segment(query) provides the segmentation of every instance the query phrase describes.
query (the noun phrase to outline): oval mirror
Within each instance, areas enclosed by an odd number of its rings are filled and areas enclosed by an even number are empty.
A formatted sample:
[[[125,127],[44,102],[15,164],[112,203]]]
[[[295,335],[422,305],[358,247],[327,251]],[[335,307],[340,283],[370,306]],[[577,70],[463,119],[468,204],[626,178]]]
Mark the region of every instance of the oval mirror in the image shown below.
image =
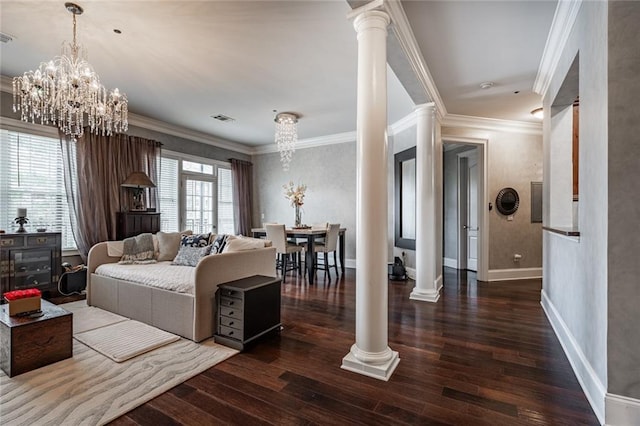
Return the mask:
[[[516,190],[512,188],[507,187],[500,190],[497,196],[496,201],[496,206],[499,212],[504,215],[510,215],[514,214],[517,210],[519,205],[519,196]]]

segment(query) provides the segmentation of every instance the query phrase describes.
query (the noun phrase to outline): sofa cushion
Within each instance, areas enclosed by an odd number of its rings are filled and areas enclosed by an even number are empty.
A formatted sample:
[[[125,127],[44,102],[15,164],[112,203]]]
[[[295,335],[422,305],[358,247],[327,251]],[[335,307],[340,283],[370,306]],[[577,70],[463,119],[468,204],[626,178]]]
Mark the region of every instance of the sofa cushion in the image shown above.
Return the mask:
[[[157,261],[172,261],[177,255],[180,245],[182,236],[192,234],[192,231],[177,232],[159,232],[156,234],[158,243],[158,248]]]
[[[202,257],[208,255],[211,249],[211,246],[200,247],[186,246],[180,246],[179,250],[172,264],[176,265],[191,266],[196,266]]]
[[[214,242],[211,250],[211,254],[216,254],[223,253],[225,247],[228,242],[236,238],[235,236],[227,234],[218,234]]]
[[[255,238],[238,236],[238,237],[227,242],[223,249],[223,253],[240,251],[256,249],[267,247],[271,245],[271,241],[268,240]]]

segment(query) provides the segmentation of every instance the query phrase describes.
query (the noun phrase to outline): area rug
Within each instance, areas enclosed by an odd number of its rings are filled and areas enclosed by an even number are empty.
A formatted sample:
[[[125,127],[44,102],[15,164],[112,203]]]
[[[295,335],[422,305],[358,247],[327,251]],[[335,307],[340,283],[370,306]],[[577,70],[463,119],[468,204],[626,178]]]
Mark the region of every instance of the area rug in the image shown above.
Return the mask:
[[[126,320],[80,333],[74,333],[74,338],[100,353],[117,362],[123,362],[141,354],[158,348],[174,341],[179,340],[179,336],[164,331],[140,322],[133,320],[126,319]]]
[[[87,306],[85,299],[61,305],[65,309],[73,313],[73,331],[74,335],[80,333],[102,327],[119,322],[127,320],[128,318],[95,307]]]
[[[73,357],[39,369],[10,378],[0,371],[0,422],[4,425],[95,425],[105,424],[205,370],[238,353],[239,351],[214,343],[212,339],[199,343],[181,338],[179,340],[121,363],[117,363],[74,339],[73,344]]]

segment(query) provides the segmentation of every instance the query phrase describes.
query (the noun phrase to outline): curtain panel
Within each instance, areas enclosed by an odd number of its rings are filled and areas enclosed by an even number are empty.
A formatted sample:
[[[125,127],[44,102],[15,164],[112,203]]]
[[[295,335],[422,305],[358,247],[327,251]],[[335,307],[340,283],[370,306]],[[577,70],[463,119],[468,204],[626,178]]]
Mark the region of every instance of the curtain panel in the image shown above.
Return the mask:
[[[63,155],[65,182],[67,198],[70,209],[71,223],[76,243],[81,256],[85,262],[90,248],[98,242],[116,240],[116,213],[120,211],[128,211],[130,207],[129,193],[121,185],[132,172],[140,171],[146,173],[154,184],[158,179],[158,166],[161,153],[161,143],[143,138],[119,134],[108,136],[96,135],[85,130],[84,136],[75,140],[60,133],[61,146]],[[148,197],[149,206],[154,209],[157,205],[157,188],[149,188]]]
[[[230,159],[233,184],[233,196],[234,214],[235,232],[239,235],[251,236],[252,188],[252,163],[237,159]]]

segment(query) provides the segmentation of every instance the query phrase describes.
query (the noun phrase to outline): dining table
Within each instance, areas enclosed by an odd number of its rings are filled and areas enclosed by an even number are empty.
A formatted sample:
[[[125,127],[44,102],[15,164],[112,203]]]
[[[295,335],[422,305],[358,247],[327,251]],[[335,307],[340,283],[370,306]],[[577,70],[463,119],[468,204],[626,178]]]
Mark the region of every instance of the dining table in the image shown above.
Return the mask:
[[[311,285],[314,280],[314,245],[317,239],[324,238],[327,236],[328,229],[310,228],[286,228],[285,231],[288,238],[305,238],[307,242],[307,249],[305,255],[305,267],[308,277],[308,281]],[[338,256],[342,274],[345,274],[345,238],[346,228],[340,228],[338,242]],[[266,237],[266,228],[252,228],[251,231],[254,238]]]

